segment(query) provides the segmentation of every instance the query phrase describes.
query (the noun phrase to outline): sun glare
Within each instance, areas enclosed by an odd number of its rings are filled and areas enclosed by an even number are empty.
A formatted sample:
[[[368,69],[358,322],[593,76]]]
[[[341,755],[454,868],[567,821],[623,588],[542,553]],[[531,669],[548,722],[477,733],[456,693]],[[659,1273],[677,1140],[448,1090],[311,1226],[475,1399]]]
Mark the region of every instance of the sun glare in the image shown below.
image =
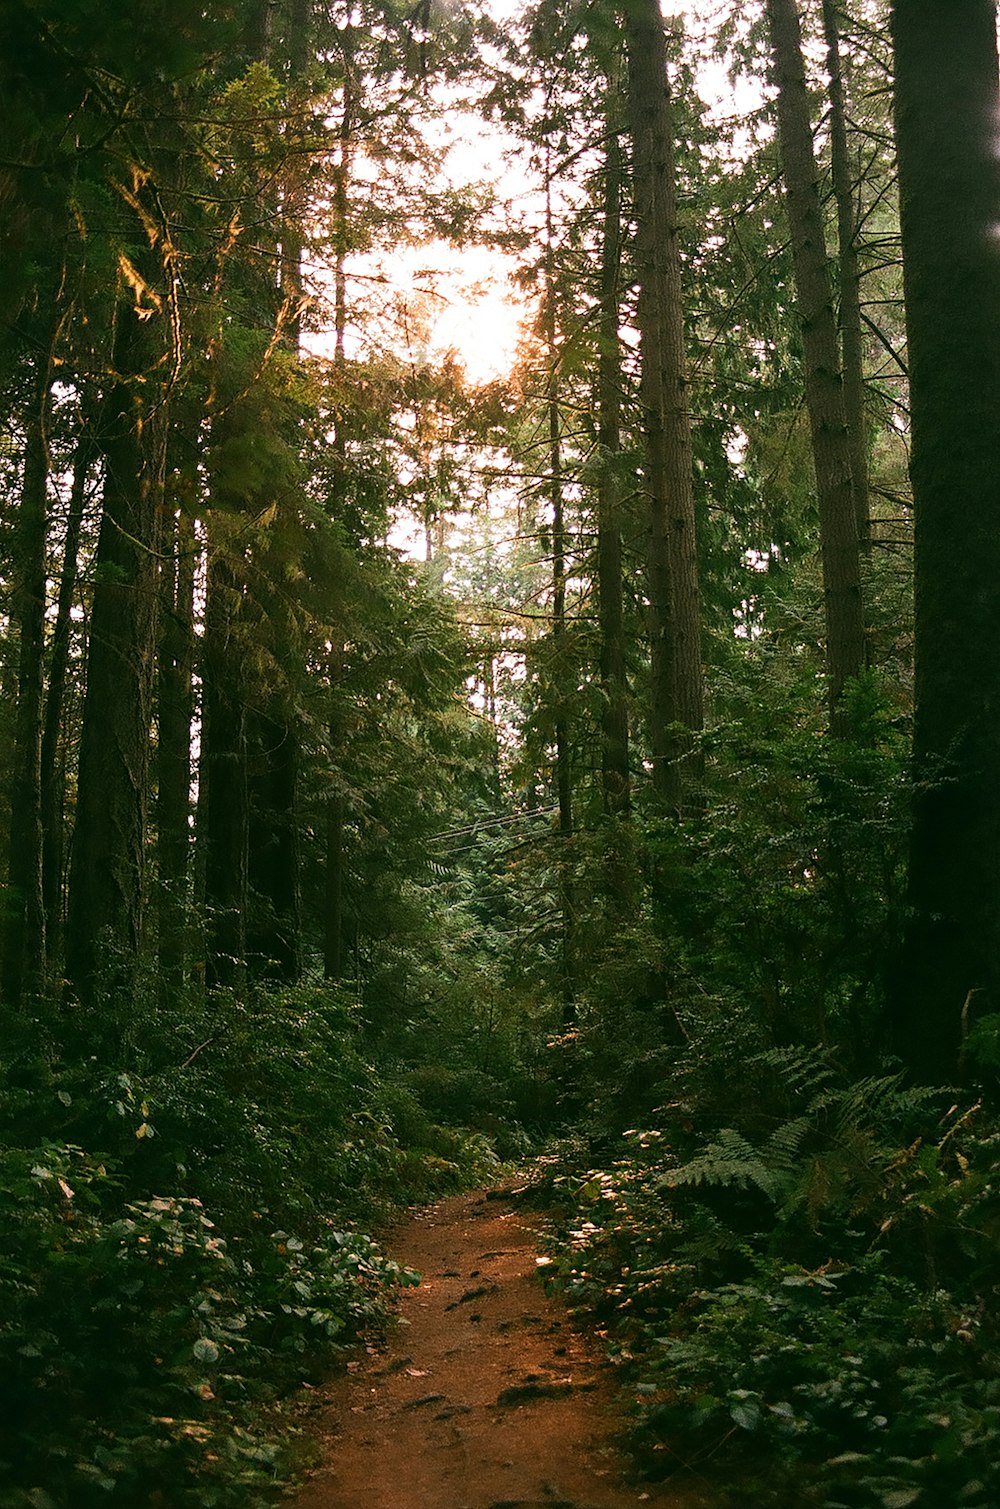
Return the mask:
[[[434,250],[440,251],[428,313],[427,356],[436,361],[453,352],[471,384],[479,386],[508,374],[513,366],[529,313],[526,302],[511,286],[507,260],[485,246],[457,251],[443,246]]]

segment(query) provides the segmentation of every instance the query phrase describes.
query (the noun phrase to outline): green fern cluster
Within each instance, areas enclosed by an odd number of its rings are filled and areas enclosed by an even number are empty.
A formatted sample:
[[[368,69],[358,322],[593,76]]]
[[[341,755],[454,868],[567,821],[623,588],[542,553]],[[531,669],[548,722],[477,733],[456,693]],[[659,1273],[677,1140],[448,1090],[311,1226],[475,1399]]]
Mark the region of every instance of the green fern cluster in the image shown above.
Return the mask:
[[[826,1055],[814,1048],[772,1048],[750,1060],[747,1077],[769,1091],[770,1104],[784,1102],[788,1115],[754,1138],[745,1129],[748,1123],[762,1126],[766,1121],[763,1093],[756,1104],[743,1102],[743,1128],[725,1125],[704,1142],[692,1158],[663,1174],[664,1189],[757,1190],[769,1201],[780,1224],[803,1212],[814,1229],[830,1218],[859,1215],[879,1199],[887,1173],[899,1156],[901,1140],[925,1117],[937,1094],[934,1090],[906,1085],[901,1074],[874,1076],[844,1083]]]

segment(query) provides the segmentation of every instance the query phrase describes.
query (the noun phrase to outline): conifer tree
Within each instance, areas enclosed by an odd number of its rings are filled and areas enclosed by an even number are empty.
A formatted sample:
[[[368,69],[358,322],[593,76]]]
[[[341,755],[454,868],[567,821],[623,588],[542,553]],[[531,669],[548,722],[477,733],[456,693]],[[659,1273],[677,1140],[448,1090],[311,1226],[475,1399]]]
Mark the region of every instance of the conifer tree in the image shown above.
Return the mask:
[[[827,695],[831,730],[842,734],[850,731],[843,695],[848,681],[864,669],[866,652],[858,537],[858,516],[852,472],[851,437],[844,402],[843,381],[802,51],[801,28],[797,0],[767,0],[767,11],[778,96],[778,123],[803,351],[805,392],[810,428],[820,526],[825,611]]]
[[[689,390],[686,367],[672,117],[663,21],[657,0],[628,0],[624,7],[628,56],[628,95],[633,157],[635,238],[634,259],[639,291],[637,317],[641,348],[641,397],[646,437],[645,485],[650,517],[648,587],[650,606],[651,683],[651,751],[654,787],[666,808],[679,814],[698,801],[702,763],[697,741],[705,715],[694,503]]]
[[[909,922],[895,1008],[896,1044],[913,1071],[935,1082],[956,1071],[961,1041],[969,1019],[1000,1010],[1000,661],[992,649],[1000,636],[996,585],[1000,577],[1000,343],[1000,243],[997,234],[1000,173],[995,134],[1000,113],[995,6],[991,0],[898,0],[892,11],[896,120],[912,419],[911,473],[915,528],[915,698],[913,823],[909,867]]]

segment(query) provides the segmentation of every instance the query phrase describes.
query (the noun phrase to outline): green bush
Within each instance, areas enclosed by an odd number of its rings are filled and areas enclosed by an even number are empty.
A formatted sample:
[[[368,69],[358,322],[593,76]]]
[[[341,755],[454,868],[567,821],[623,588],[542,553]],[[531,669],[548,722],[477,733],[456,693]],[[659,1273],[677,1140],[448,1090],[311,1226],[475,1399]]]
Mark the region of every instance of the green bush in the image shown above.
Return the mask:
[[[847,1082],[817,1055],[771,1052],[745,1072],[760,1087],[756,1100],[738,1100],[736,1125],[695,1132],[704,1104],[676,1102],[660,1111],[660,1125],[626,1135],[613,1163],[581,1173],[579,1147],[549,1163],[543,1185],[560,1214],[547,1269],[583,1317],[599,1323],[634,1400],[631,1443],[646,1472],[661,1476],[677,1458],[733,1482],[733,1500],[790,1509],[899,1509],[946,1504],[986,1509],[1000,1501],[1000,1333],[996,1321],[1000,1188],[995,1182],[1000,1131],[977,1107],[953,1108],[935,1125],[933,1092],[905,1089],[896,1077]],[[783,1066],[780,1087],[766,1083]]]
[[[170,1503],[193,1506],[259,1502],[276,1479],[280,1449],[261,1435],[259,1414],[268,1401],[334,1360],[341,1345],[366,1325],[384,1320],[389,1291],[415,1276],[383,1258],[369,1237],[332,1229],[310,1244],[284,1232],[225,1241],[198,1199],[168,1195],[122,1204],[115,1171],[74,1146],[49,1143],[38,1149],[7,1151],[0,1166],[0,1293],[3,1299],[0,1332],[0,1396],[5,1438],[0,1452],[1,1504],[67,1506],[144,1500],[150,1482],[170,1483]]]
[[[356,1010],[344,993],[311,986],[241,999],[224,991],[173,1016],[150,1007],[142,1035],[134,1032],[116,1062],[84,1057],[66,1068],[56,1045],[66,1030],[57,1017],[16,1039],[0,1076],[0,1430],[0,1505],[44,1509],[145,1501],[149,1483],[166,1484],[171,1505],[208,1506],[268,1502],[287,1470],[287,1430],[267,1424],[276,1402],[303,1381],[328,1371],[363,1327],[384,1324],[393,1289],[412,1280],[365,1234],[401,1202],[458,1181],[489,1157],[489,1149],[449,1131],[444,1157],[408,1147],[404,1125],[395,1126],[381,1080],[362,1055]]]

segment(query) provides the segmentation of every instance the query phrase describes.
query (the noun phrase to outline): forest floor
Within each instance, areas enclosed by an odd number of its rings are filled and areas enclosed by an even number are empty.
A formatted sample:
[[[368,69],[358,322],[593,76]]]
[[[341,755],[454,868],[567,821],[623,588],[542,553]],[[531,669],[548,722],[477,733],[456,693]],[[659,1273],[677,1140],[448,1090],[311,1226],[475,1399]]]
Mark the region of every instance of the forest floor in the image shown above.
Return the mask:
[[[608,1364],[601,1359],[599,1343],[576,1332],[560,1299],[546,1294],[537,1276],[538,1235],[532,1216],[482,1192],[453,1196],[413,1215],[390,1243],[393,1257],[422,1273],[422,1283],[402,1294],[399,1320],[383,1349],[373,1347],[321,1392],[313,1419],[323,1458],[306,1485],[291,1498],[291,1509],[635,1509],[710,1509],[711,1495],[697,1486],[629,1485],[626,1461],[614,1443],[624,1417]]]

